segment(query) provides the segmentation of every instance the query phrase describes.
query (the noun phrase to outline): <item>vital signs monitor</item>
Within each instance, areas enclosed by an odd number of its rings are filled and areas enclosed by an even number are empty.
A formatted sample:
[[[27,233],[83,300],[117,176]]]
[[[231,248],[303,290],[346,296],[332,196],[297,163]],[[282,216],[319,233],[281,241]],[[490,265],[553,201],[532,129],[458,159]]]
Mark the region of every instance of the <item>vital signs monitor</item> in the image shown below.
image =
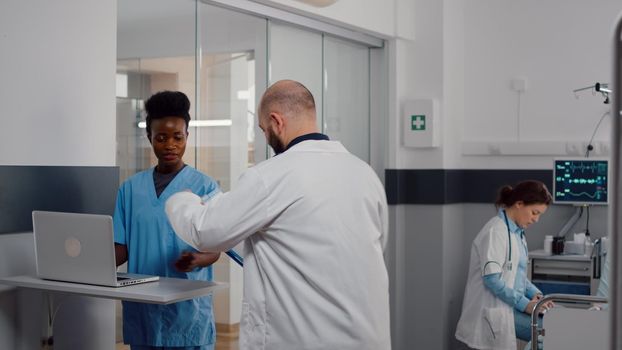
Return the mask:
[[[553,192],[554,202],[558,204],[591,205],[598,204],[603,205],[608,203],[608,199],[609,163],[607,159],[589,158],[577,158],[573,159],[555,159],[553,173]]]

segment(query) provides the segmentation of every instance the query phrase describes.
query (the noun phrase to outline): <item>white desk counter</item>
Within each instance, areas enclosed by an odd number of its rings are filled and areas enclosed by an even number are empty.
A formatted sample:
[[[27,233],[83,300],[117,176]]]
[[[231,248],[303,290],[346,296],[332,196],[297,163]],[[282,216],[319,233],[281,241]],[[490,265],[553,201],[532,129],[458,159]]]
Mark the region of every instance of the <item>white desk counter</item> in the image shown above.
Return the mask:
[[[226,288],[229,284],[220,282],[212,282],[160,277],[159,281],[156,281],[116,288],[75,283],[45,280],[36,277],[24,276],[5,277],[0,279],[0,284],[5,284],[23,288],[35,289],[45,291],[51,291],[75,294],[96,297],[157,304],[168,304],[198,297],[208,294],[214,291]]]

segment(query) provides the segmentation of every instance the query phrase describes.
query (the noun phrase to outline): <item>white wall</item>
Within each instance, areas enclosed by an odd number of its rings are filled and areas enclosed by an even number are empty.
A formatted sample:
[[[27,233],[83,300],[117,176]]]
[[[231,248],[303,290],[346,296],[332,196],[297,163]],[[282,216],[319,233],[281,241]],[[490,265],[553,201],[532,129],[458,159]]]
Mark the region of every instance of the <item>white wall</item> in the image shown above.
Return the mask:
[[[443,91],[443,2],[434,0],[416,0],[417,11],[411,13],[410,21],[415,23],[416,37],[415,41],[399,39],[392,40],[388,43],[389,47],[390,63],[393,67],[389,75],[389,95],[391,126],[389,137],[390,157],[387,167],[400,169],[417,168],[442,168],[444,147],[436,148],[413,149],[403,147],[401,124],[399,117],[402,111],[402,105],[406,100],[421,98],[438,99],[441,103],[439,116],[439,124],[442,128],[445,122],[443,115],[445,107],[442,103]],[[441,143],[445,137],[441,134]],[[402,15],[404,21],[406,16]]]
[[[571,90],[603,82],[611,82],[611,33],[615,19],[622,10],[622,4],[615,0],[600,1],[596,3],[557,0],[543,2],[534,0],[518,2],[485,0],[475,2],[464,8],[464,38],[448,38],[448,43],[460,44],[463,39],[465,48],[464,53],[464,107],[462,139],[463,149],[483,143],[498,145],[497,141],[514,143],[508,150],[517,150],[528,156],[516,159],[516,157],[494,158],[494,167],[518,166],[523,167],[551,168],[550,159],[555,155],[581,155],[585,152],[582,144],[588,141],[601,115],[609,109],[611,105],[604,105],[602,96],[594,96],[588,91],[582,92],[577,99]],[[597,147],[593,155],[608,155],[609,126],[611,118],[607,116],[595,138]],[[490,157],[463,156],[447,166],[478,168],[490,163]],[[511,82],[516,76],[527,80],[527,90],[519,96],[511,87]],[[542,145],[539,149],[529,150],[529,144]],[[550,153],[539,157],[529,157],[539,152]],[[553,142],[549,146],[542,142]],[[575,153],[573,145],[579,148]]]
[[[88,0],[31,1],[5,0],[0,3],[0,97],[3,136],[0,140],[0,165],[50,165],[113,166],[115,162],[115,106],[116,2]],[[0,293],[0,349],[33,349],[37,347],[43,323],[42,294],[33,291],[4,289]],[[0,236],[0,273],[5,276],[34,272],[34,256],[32,235],[28,233]],[[86,323],[99,328],[102,334],[112,334],[113,320],[107,312],[112,306],[103,305],[99,302],[86,303],[102,312],[94,317],[83,314],[78,306],[69,301],[64,310],[77,313],[71,322]],[[66,329],[60,327],[57,331],[63,333]],[[62,348],[62,337],[58,347]]]
[[[465,1],[458,0],[448,0],[444,2],[443,19],[443,80],[442,95],[444,102],[441,113],[443,136],[443,161],[444,167],[461,167],[461,146],[464,127],[464,111],[465,95],[468,90],[465,81],[465,73],[466,67],[464,59],[465,52],[472,49],[465,44],[464,13],[467,6]]]
[[[0,50],[2,52],[0,66],[0,101],[3,107],[2,117],[4,134],[0,142],[0,165],[115,165],[114,80],[116,7],[114,2],[84,1],[75,0],[26,2],[15,0],[4,0],[0,5]]]
[[[415,26],[415,41],[399,40],[393,41],[395,80],[390,87],[395,89],[394,101],[397,112],[405,99],[434,98],[441,101],[440,123],[443,129],[442,146],[436,149],[403,148],[398,124],[392,131],[394,152],[390,166],[400,168],[550,168],[553,156],[580,156],[602,114],[609,109],[601,97],[586,91],[575,97],[571,90],[601,82],[610,82],[610,41],[613,22],[622,8],[617,0],[600,1],[598,6],[584,2],[550,1],[544,3],[533,0],[520,2],[488,0],[473,2],[466,6],[463,1],[453,0],[437,1],[417,0],[410,18]],[[606,117],[595,137],[596,150],[591,155],[607,155],[610,117]],[[511,88],[511,80],[524,77],[528,88],[520,97],[520,118],[518,93]],[[498,151],[502,156],[491,156]]]

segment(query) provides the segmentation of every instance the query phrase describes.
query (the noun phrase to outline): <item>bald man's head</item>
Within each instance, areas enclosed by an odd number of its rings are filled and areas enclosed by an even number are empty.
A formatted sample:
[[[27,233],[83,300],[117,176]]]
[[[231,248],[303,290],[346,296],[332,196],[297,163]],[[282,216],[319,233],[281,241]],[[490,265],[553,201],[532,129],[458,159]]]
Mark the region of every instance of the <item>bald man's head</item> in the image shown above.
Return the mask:
[[[275,83],[268,88],[262,97],[259,108],[260,117],[266,117],[272,112],[277,112],[289,118],[295,118],[299,117],[315,119],[316,112],[314,99],[312,94],[305,86],[298,82],[291,80],[282,80]]]

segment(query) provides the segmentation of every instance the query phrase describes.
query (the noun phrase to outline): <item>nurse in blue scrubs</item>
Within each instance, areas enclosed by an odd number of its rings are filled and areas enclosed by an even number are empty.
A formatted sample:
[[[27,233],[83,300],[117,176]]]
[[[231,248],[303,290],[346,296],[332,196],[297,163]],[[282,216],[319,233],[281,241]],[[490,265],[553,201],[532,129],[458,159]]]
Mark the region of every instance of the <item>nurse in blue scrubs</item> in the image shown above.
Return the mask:
[[[135,174],[123,183],[118,192],[114,217],[115,247],[117,266],[128,261],[128,272],[205,281],[212,280],[212,265],[219,257],[219,253],[201,253],[177,238],[164,212],[164,205],[169,196],[180,191],[189,190],[201,197],[213,195],[219,191],[215,181],[184,163],[182,159],[185,150],[188,133],[190,101],[182,92],[164,91],[151,96],[145,103],[147,135],[158,161],[157,166]],[[130,345],[132,350],[151,349],[193,349],[210,350],[214,348],[215,338],[215,327],[212,309],[212,295],[167,305],[160,305],[130,302],[123,302],[123,324],[124,342]]]

